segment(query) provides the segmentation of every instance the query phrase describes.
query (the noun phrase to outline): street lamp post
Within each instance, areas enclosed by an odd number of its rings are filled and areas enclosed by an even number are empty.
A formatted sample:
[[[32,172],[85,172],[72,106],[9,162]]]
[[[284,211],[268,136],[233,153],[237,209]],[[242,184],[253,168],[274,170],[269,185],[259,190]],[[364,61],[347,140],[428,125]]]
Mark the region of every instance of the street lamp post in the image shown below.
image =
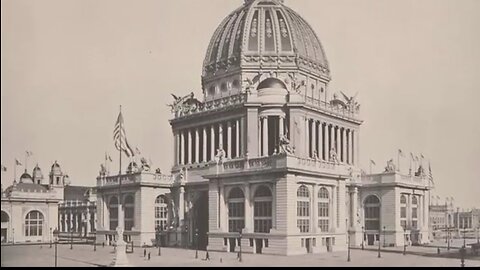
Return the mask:
[[[451,250],[450,249],[450,245],[451,239],[450,240],[451,236],[449,226],[447,228],[447,233],[448,239],[447,243],[448,241],[447,246],[447,251]]]
[[[156,228],[157,234],[157,240],[158,252],[158,256],[161,256],[161,233],[162,231],[161,226],[157,226],[157,230]]]
[[[239,234],[240,241],[239,245],[240,249],[239,258],[239,262],[242,262],[242,243],[241,245],[242,241],[242,229],[240,229]]]
[[[57,227],[53,232],[54,239],[55,245],[55,267],[57,267],[58,263],[57,265],[57,261],[58,255],[57,254],[58,236],[59,233]]]
[[[350,244],[350,232],[348,232],[348,253],[347,262],[350,262],[351,261],[351,257]]]
[[[380,240],[381,232],[381,228],[379,228],[378,241],[378,258],[381,258],[381,238]]]
[[[198,259],[198,245],[199,247],[198,242],[198,227],[195,231],[195,238],[196,246],[195,259]]]
[[[404,240],[403,238],[404,242],[404,246],[403,255],[406,255],[406,249],[407,245],[406,240],[406,227],[404,227]]]
[[[383,238],[384,242],[383,246],[386,247],[386,236],[385,235],[386,231],[386,227],[384,225],[383,230],[383,235],[384,237]]]
[[[15,245],[15,237],[14,239],[15,230],[16,229],[12,228],[12,245]]]
[[[70,232],[71,239],[70,244],[71,242],[70,249],[73,249],[73,227],[71,227],[70,230],[71,234]]]
[[[362,250],[364,250],[364,241],[365,237],[364,226],[362,226]]]
[[[50,235],[49,233],[50,243],[49,248],[52,248],[52,229],[50,226]]]

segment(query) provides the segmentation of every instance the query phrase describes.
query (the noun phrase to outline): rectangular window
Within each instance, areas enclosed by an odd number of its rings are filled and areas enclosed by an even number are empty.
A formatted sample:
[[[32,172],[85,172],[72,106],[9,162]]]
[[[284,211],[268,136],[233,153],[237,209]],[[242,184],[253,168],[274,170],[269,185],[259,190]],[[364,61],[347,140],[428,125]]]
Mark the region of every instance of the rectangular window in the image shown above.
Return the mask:
[[[399,217],[404,218],[408,217],[407,216],[406,211],[406,207],[401,207],[401,216]]]
[[[267,239],[266,238],[264,244],[265,242],[265,248],[268,248],[269,246],[269,240]]]
[[[308,219],[298,219],[297,222],[297,227],[299,228],[301,233],[304,233],[309,232],[310,224]]]
[[[418,217],[417,208],[412,208],[412,218],[417,218]]]
[[[254,239],[250,238],[249,241],[250,247],[253,247],[254,245]]]
[[[227,246],[228,244],[228,239],[226,238],[224,238],[224,246]]]

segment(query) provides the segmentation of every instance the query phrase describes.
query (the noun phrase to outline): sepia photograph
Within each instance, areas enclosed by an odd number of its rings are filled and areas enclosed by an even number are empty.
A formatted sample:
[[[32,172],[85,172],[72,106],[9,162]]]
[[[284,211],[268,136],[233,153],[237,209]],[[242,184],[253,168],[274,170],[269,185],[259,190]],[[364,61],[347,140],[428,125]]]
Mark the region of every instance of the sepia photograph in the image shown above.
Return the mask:
[[[1,0],[1,267],[480,267],[480,0],[35,0]]]

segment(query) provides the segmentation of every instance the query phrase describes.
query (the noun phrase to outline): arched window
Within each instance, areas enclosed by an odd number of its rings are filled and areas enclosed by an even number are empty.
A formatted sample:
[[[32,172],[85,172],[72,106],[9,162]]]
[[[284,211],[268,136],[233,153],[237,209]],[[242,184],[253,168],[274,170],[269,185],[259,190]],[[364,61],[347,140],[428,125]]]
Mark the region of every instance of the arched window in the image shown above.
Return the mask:
[[[407,227],[407,199],[405,195],[401,195],[400,202],[400,220],[402,228],[406,229]]]
[[[418,227],[418,199],[416,195],[412,196],[412,204],[411,208],[412,212],[412,228],[415,229]]]
[[[368,230],[379,230],[380,228],[380,205],[381,207],[380,201],[377,196],[371,195],[366,198],[364,205],[365,211],[365,229]]]
[[[272,203],[273,199],[272,194],[269,188],[265,186],[261,186],[255,191],[254,206],[254,232],[259,233],[269,233],[272,226]]]
[[[8,223],[10,218],[9,218],[8,214],[4,211],[1,211],[1,223]]]
[[[237,187],[230,191],[228,199],[228,205],[229,227],[229,232],[238,232],[244,228],[245,224],[245,199],[243,191]]]
[[[161,195],[156,198],[155,205],[155,228],[160,228],[161,230],[165,230],[167,229],[168,219],[168,205],[166,197],[163,195]]]
[[[321,187],[318,193],[318,226],[322,232],[328,232],[329,230],[329,206],[330,208],[329,199],[329,194],[328,190],[324,187]]]
[[[303,185],[298,188],[297,193],[297,226],[300,230],[300,232],[304,233],[309,232],[310,226],[310,197],[308,188],[304,185]]]
[[[135,206],[134,197],[133,195],[127,195],[124,200],[124,222],[125,230],[127,231],[131,231],[134,226],[134,210]]]
[[[43,231],[44,217],[42,213],[38,211],[34,210],[35,211],[31,211],[26,215],[25,222],[25,236],[29,237],[32,236],[41,236],[43,235]]]
[[[117,197],[112,197],[109,202],[109,220],[110,230],[116,230],[116,229],[118,226],[118,201]]]

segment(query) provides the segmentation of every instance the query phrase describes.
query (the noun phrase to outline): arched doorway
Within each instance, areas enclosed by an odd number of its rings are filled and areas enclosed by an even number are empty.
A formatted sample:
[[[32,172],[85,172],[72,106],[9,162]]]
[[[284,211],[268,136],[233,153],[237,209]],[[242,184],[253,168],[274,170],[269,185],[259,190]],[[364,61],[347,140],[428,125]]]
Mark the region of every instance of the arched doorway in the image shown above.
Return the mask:
[[[371,246],[376,244],[376,241],[380,241],[380,209],[381,205],[380,201],[378,197],[374,195],[370,195],[365,199],[364,204],[364,217],[365,236],[367,245]]]
[[[1,243],[5,243],[8,242],[9,239],[8,239],[10,223],[10,218],[8,214],[4,211],[1,211]]]
[[[199,194],[200,194],[194,205],[193,209],[192,232],[193,240],[192,242],[195,249],[198,240],[198,248],[201,250],[206,250],[208,245],[208,223],[209,217],[208,206],[209,208],[208,201],[208,191],[200,191]],[[198,233],[198,236],[195,234]]]
[[[259,186],[255,192],[254,197],[254,233],[269,233],[272,227],[273,205],[272,207],[273,199],[272,193],[269,187],[265,186]],[[255,239],[255,252],[258,254],[262,253],[263,247],[264,247],[264,239],[260,238],[261,239]]]

